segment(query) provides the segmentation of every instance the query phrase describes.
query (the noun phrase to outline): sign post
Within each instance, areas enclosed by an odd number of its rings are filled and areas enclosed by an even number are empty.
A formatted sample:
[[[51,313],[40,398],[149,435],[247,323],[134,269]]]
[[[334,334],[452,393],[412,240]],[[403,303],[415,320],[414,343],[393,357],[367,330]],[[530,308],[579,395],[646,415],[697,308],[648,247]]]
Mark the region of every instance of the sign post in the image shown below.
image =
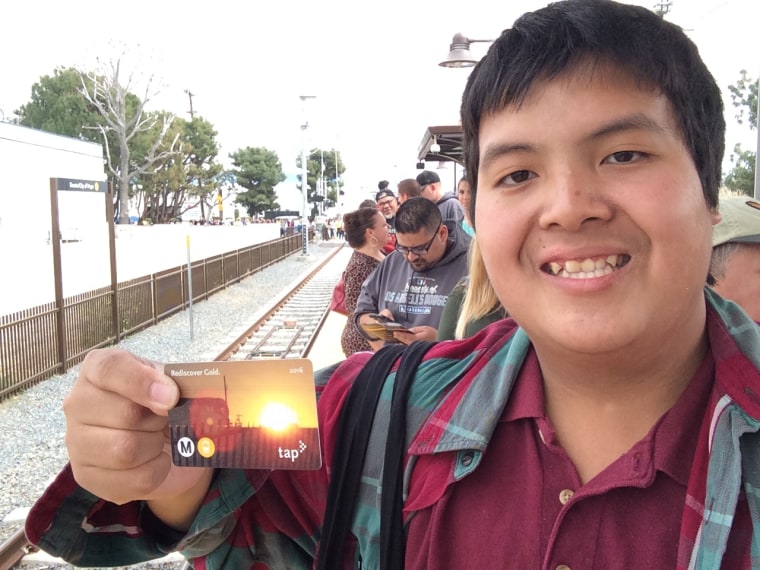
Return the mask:
[[[62,277],[61,248],[60,242],[62,238],[60,229],[58,195],[58,191],[73,191],[97,193],[102,193],[105,198],[105,212],[109,230],[109,244],[112,298],[112,317],[116,342],[120,340],[120,325],[118,319],[117,286],[114,225],[112,196],[106,181],[96,181],[62,178],[50,178],[51,226],[51,238],[53,257],[56,315],[58,331],[57,337],[58,343],[57,349],[62,373],[68,369],[68,360],[66,356],[65,323]]]

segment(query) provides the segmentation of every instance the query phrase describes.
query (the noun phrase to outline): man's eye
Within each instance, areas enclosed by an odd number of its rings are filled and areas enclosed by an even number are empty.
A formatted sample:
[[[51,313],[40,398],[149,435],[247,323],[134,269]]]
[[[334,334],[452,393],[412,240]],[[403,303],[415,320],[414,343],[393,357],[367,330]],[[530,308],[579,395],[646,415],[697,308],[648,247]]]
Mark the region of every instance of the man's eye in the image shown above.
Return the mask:
[[[503,178],[503,182],[509,185],[519,184],[528,181],[536,176],[534,172],[527,170],[519,170],[508,175]]]
[[[620,164],[627,163],[634,161],[642,157],[643,153],[638,152],[634,151],[621,151],[612,154],[605,158],[604,162],[616,164]]]

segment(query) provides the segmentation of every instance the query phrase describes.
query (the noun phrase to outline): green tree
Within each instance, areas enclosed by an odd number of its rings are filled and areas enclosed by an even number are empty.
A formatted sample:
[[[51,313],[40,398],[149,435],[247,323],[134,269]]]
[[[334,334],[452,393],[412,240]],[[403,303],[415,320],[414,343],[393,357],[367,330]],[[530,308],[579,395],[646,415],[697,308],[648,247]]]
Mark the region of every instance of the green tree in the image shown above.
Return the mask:
[[[339,189],[342,188],[342,174],[346,171],[339,152],[335,149],[328,149],[313,148],[307,158],[307,180],[308,190],[307,197],[309,204],[326,200],[333,203],[337,202]],[[300,182],[302,177],[301,155],[296,158],[296,165],[299,170],[298,179],[298,188],[301,188]],[[314,199],[319,194],[322,199]]]
[[[729,87],[732,103],[737,110],[736,118],[739,124],[746,124],[753,132],[757,127],[757,113],[758,81],[748,77],[746,70],[742,70],[740,79],[734,84]],[[755,179],[756,151],[743,149],[738,143],[730,157],[733,167],[726,176],[724,180],[725,186],[734,191],[753,196]]]
[[[163,158],[154,162],[154,167],[148,172],[143,173],[137,177],[138,199],[141,218],[149,218],[155,223],[165,223],[180,217],[189,209],[200,205],[202,218],[206,219],[206,207],[211,213],[211,207],[215,199],[217,187],[217,177],[222,173],[222,166],[216,162],[219,146],[215,139],[217,133],[208,121],[200,117],[196,117],[189,121],[178,118],[174,119],[171,127],[163,136],[162,145],[158,149]],[[158,126],[163,120],[158,120],[151,131],[142,134],[134,140],[141,142],[133,147],[140,157],[152,144],[152,139],[161,135]],[[179,140],[176,152],[166,152],[165,146]]]
[[[140,216],[140,221],[149,220],[153,223],[165,223],[179,217],[186,195],[184,190],[186,173],[183,164],[183,156],[181,152],[162,153],[165,147],[174,141],[183,139],[185,135],[184,122],[177,120],[173,121],[168,131],[164,134],[159,126],[163,119],[158,119],[150,130],[138,133],[132,140],[130,158],[139,163],[144,155],[148,153],[158,139],[158,149],[163,157],[153,162],[151,170],[138,172],[130,180],[131,194]]]
[[[93,105],[88,103],[82,93],[82,80],[79,71],[73,68],[56,68],[52,75],[42,76],[39,81],[32,86],[31,100],[15,111],[22,125],[53,133],[100,143],[100,136],[97,126],[103,124],[102,118]]]
[[[752,196],[754,188],[755,166],[756,153],[752,151],[742,149],[740,144],[736,144],[731,155],[731,160],[733,167],[724,180],[725,186],[731,190]]]
[[[193,117],[190,122],[182,121],[184,128],[184,136],[182,140],[181,151],[183,155],[183,162],[186,174],[185,189],[189,196],[197,198],[201,208],[201,214],[205,219],[207,207],[210,212],[215,196],[220,187],[217,180],[223,171],[223,166],[216,161],[219,150],[219,146],[216,140],[217,132],[210,122],[200,117]]]
[[[234,167],[232,171],[235,175],[237,184],[243,187],[246,191],[238,194],[236,201],[245,207],[249,216],[254,216],[269,210],[279,209],[274,187],[286,178],[283,172],[281,163],[275,151],[262,147],[246,147],[229,154]]]
[[[48,132],[103,144],[101,128],[105,126],[105,122],[95,106],[89,103],[83,93],[83,76],[77,69],[69,68],[55,68],[53,75],[42,76],[31,88],[31,100],[14,112],[19,117],[19,124]],[[106,147],[111,155],[105,158],[118,163],[119,143],[113,133],[109,132]],[[136,105],[137,97],[131,96],[130,105]]]

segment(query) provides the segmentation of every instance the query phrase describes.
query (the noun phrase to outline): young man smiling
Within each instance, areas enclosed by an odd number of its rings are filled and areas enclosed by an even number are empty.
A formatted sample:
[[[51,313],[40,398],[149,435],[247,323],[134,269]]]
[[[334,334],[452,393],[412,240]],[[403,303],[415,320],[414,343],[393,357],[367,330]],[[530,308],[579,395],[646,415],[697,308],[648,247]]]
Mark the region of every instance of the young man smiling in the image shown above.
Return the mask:
[[[760,336],[757,325],[735,306],[703,287],[708,271],[725,127],[719,89],[684,32],[645,9],[602,0],[567,0],[523,16],[495,42],[469,78],[461,106],[467,170],[473,185],[473,220],[486,269],[502,304],[512,317],[494,324],[467,340],[435,344],[417,369],[407,405],[413,423],[405,468],[406,568],[664,568],[747,569],[760,567]],[[70,466],[31,513],[27,529],[33,540],[80,563],[122,562],[127,546],[100,549],[117,527],[140,557],[176,546],[208,567],[310,568],[317,553],[330,473],[255,472],[188,472],[171,466],[165,448],[163,415],[177,400],[176,386],[158,368],[120,351],[94,351],[86,360],[66,405]],[[378,568],[379,505],[382,449],[370,448],[368,457],[344,567]],[[335,419],[367,355],[348,359],[319,391],[320,425],[328,465],[339,436]],[[375,416],[377,434],[388,427],[387,407]]]

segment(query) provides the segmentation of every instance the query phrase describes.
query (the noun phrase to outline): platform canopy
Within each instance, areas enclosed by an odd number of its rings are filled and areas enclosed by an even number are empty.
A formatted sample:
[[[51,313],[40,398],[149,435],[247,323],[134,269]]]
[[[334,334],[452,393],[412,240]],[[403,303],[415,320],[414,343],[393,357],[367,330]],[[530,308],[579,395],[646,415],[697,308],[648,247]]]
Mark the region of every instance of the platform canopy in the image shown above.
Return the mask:
[[[463,150],[462,145],[463,137],[461,125],[455,125],[453,126],[429,126],[426,130],[418,149],[418,161],[435,161],[442,162],[451,161],[463,165]],[[440,151],[433,153],[431,149],[435,143],[440,146]]]

